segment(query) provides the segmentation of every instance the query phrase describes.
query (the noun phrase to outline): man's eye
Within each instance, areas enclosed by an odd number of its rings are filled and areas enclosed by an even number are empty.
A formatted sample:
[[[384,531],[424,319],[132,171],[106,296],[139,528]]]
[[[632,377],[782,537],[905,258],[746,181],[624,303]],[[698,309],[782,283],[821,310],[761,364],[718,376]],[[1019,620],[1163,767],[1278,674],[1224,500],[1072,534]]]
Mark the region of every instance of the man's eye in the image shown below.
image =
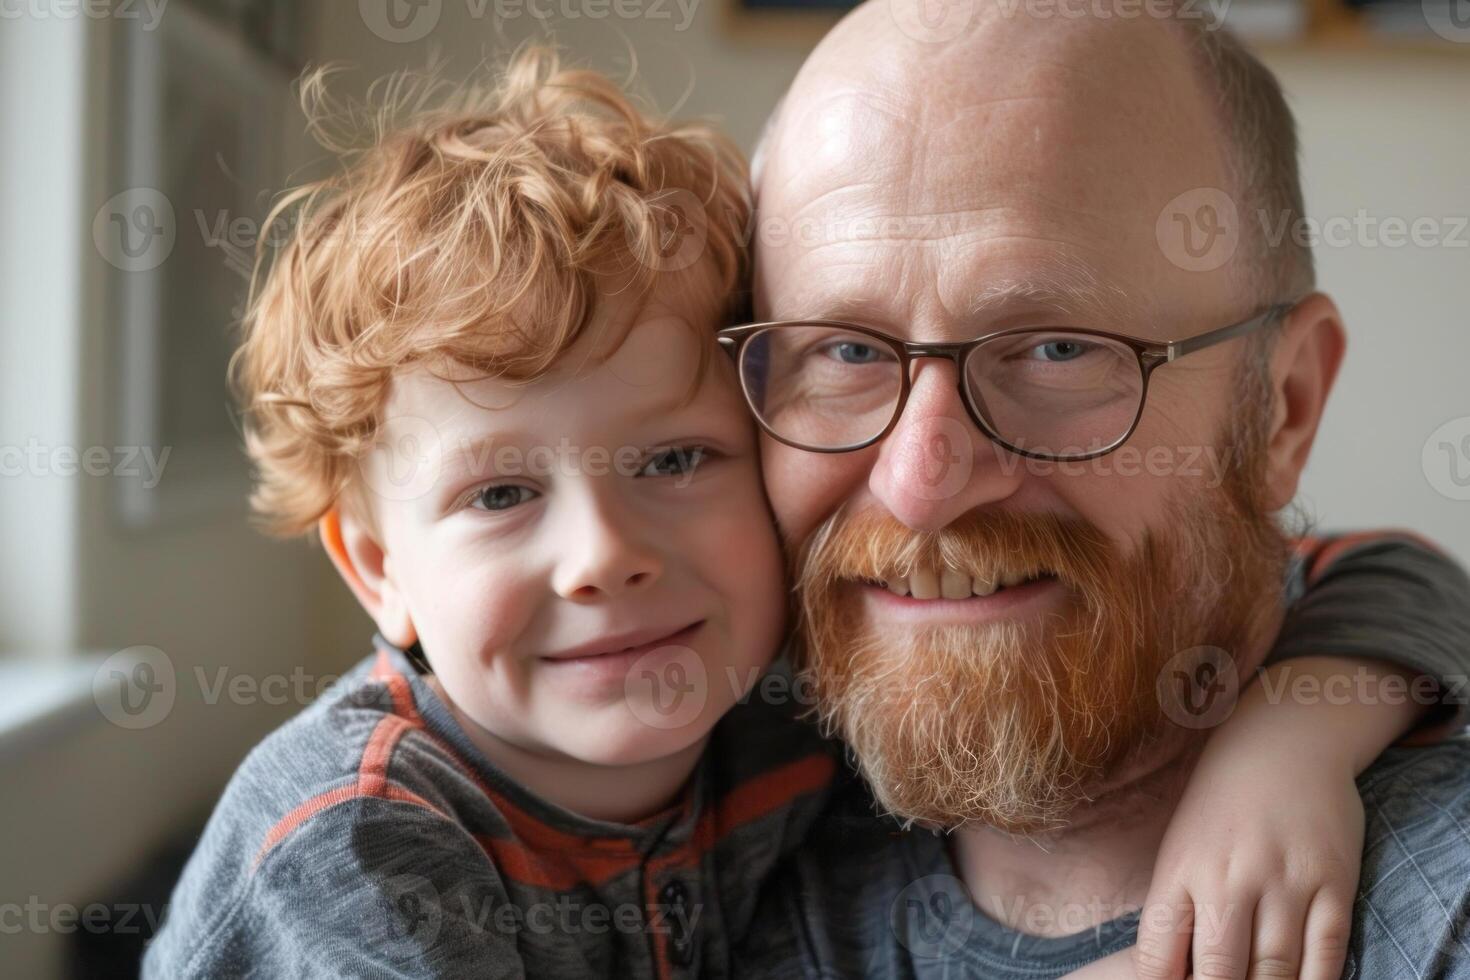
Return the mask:
[[[705,447],[675,447],[660,451],[650,458],[638,475],[643,476],[677,476],[691,473],[700,465],[706,452]]]
[[[1037,345],[1031,349],[1034,358],[1051,362],[1063,362],[1077,359],[1088,352],[1092,345],[1076,339],[1059,339]]]
[[[477,492],[471,503],[475,508],[491,511],[506,510],[535,498],[540,495],[530,488],[518,485],[502,484],[485,487]]]
[[[883,358],[883,351],[875,345],[852,341],[841,341],[830,344],[826,349],[829,354],[837,360],[846,364],[870,364]]]

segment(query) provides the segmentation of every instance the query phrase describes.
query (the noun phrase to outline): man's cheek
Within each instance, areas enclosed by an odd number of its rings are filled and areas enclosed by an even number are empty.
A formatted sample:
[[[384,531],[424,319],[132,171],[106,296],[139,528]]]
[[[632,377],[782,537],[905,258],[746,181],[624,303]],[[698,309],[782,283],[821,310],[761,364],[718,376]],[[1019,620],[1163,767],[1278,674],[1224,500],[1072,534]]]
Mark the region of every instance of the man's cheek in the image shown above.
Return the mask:
[[[763,472],[766,492],[784,540],[791,542],[801,542],[841,505],[864,490],[873,455],[870,451],[838,454],[817,454],[788,447],[763,434],[762,439]]]
[[[1058,470],[1045,478],[1051,493],[1065,503],[1067,509],[1095,527],[1126,553],[1131,552],[1134,542],[1141,540],[1145,532],[1167,519],[1167,506],[1171,481],[1140,474],[1125,476],[1111,469],[1110,456],[1058,466]]]

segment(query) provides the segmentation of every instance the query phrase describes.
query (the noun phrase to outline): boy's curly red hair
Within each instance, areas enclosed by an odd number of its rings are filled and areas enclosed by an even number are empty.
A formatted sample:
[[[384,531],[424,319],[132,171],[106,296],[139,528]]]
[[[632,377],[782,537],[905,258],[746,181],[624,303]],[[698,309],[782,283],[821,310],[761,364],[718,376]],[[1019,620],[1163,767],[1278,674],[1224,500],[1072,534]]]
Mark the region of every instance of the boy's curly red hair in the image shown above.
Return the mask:
[[[293,231],[272,260],[263,244],[258,251],[241,346],[230,363],[230,379],[242,406],[245,447],[257,470],[251,504],[265,530],[280,537],[306,533],[338,500],[357,501],[356,463],[374,445],[391,377],[412,364],[456,364],[512,382],[536,379],[584,332],[601,296],[630,290],[640,298],[672,276],[706,294],[714,317],[745,273],[746,249],[740,233],[750,216],[746,172],[739,150],[710,126],[662,122],[638,110],[617,84],[597,72],[564,68],[554,50],[532,46],[517,53],[493,80],[452,85],[431,72],[394,74],[376,84],[364,105],[333,106],[325,86],[330,71],[320,68],[303,78],[300,98],[314,136],[345,164],[334,175],[293,188],[273,206],[266,227],[288,221]],[[699,240],[692,261],[685,241],[691,225]],[[370,139],[354,146],[354,135],[365,128]]]

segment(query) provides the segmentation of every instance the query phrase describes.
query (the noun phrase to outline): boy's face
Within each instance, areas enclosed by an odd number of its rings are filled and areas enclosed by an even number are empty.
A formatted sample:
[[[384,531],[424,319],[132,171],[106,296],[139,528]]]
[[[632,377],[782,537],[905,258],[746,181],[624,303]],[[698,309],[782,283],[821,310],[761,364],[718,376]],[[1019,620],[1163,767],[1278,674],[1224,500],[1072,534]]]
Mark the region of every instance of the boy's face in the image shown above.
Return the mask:
[[[624,342],[611,354],[603,315],[546,376],[523,386],[482,379],[454,384],[419,369],[395,378],[384,414],[386,438],[363,466],[381,547],[379,628],[394,642],[420,640],[442,690],[460,711],[486,732],[519,748],[612,765],[649,761],[694,746],[753,683],[781,643],[784,611],[783,565],[761,486],[756,441],[727,359],[715,353],[692,395],[699,349],[692,315],[655,297],[637,316]]]

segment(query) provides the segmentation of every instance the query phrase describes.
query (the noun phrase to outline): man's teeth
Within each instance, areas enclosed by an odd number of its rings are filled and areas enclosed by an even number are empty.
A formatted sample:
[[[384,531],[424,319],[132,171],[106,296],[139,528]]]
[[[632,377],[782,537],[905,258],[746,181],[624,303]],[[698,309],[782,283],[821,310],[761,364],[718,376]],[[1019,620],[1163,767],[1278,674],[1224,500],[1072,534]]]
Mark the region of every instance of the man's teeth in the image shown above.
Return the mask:
[[[917,570],[909,576],[909,585],[910,593],[914,598],[923,599],[934,599],[939,597],[939,575],[932,569]]]
[[[940,576],[940,595],[946,599],[960,599],[970,597],[973,593],[971,576],[946,568]]]
[[[1048,573],[1032,573],[1016,571],[997,572],[986,576],[975,576],[948,567],[941,569],[919,569],[908,575],[886,578],[881,582],[895,596],[907,596],[919,599],[957,599],[991,595],[1001,588],[1016,586]]]

